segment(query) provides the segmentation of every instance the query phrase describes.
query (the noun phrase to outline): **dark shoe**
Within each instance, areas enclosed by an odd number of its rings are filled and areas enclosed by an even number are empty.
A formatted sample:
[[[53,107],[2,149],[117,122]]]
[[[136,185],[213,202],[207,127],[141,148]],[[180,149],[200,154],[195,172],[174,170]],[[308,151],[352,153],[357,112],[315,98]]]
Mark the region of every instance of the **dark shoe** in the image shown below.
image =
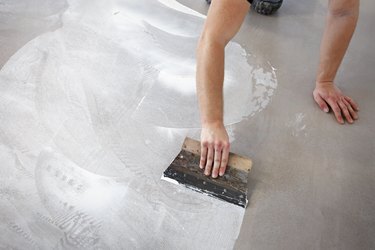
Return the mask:
[[[211,0],[207,0],[205,1],[209,4],[211,4]],[[249,4],[251,4],[253,0],[248,0],[247,1],[251,3]]]
[[[280,8],[282,4],[283,0],[248,0],[256,12],[260,14],[266,15],[270,15],[277,11]],[[209,5],[211,2],[211,0],[206,0],[206,1]]]
[[[270,15],[277,11],[281,6],[283,1],[284,0],[253,0],[252,2],[252,6],[257,13],[265,15]]]

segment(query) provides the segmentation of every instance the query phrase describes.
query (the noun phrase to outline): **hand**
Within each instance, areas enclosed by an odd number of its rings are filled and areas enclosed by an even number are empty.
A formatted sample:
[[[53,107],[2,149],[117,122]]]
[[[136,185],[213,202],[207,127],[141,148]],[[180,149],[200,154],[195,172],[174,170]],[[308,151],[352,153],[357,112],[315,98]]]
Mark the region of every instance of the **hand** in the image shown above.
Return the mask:
[[[229,151],[230,145],[228,135],[223,123],[210,123],[203,125],[201,135],[201,149],[200,168],[205,169],[204,174],[208,176],[211,174],[211,168],[212,170],[212,177],[216,179],[218,175],[223,176],[225,172],[228,161],[229,155]]]
[[[333,111],[337,120],[340,124],[344,124],[343,115],[349,123],[352,123],[359,118],[357,113],[359,110],[358,105],[349,97],[344,95],[339,88],[335,86],[333,82],[317,82],[315,90],[313,92],[314,99],[320,107],[324,112],[328,112],[329,110],[328,104]]]

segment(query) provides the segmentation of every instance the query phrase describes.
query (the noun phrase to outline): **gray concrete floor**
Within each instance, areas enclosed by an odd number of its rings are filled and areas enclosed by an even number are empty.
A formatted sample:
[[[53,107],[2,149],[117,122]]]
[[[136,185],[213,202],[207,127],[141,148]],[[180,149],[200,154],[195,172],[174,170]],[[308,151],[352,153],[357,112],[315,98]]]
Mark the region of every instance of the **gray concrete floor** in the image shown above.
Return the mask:
[[[327,1],[287,0],[275,16],[262,16],[251,11],[235,40],[256,57],[260,64],[268,62],[276,69],[278,86],[268,106],[260,112],[232,126],[232,151],[252,158],[254,164],[249,181],[249,205],[246,210],[240,232],[234,249],[375,249],[375,119],[373,114],[375,90],[373,72],[375,65],[375,3],[371,1],[362,1],[358,27],[337,78],[337,85],[360,104],[359,120],[353,125],[339,125],[334,119],[333,115],[322,113],[312,99],[314,80],[318,59],[320,39],[323,30]],[[66,8],[65,4],[55,5],[51,2],[49,7],[48,22],[38,15],[38,8],[18,12],[19,15],[2,15],[0,27],[0,63],[2,67],[11,56],[30,40],[47,31],[52,31],[62,26],[58,16],[62,9]],[[206,12],[208,8],[203,0],[180,0],[183,4],[202,13]],[[7,27],[15,27],[12,22],[23,28],[12,30]],[[28,234],[20,232],[29,243]],[[179,148],[175,148],[168,158],[177,152]],[[27,248],[27,244],[19,244],[19,248]],[[117,190],[117,185],[111,182],[112,188]],[[12,124],[6,124],[3,129],[10,128]],[[6,2],[0,1],[0,6],[6,6]],[[0,217],[6,218],[7,214],[3,212]],[[4,144],[6,135],[1,135]],[[10,195],[2,191],[1,196]],[[39,228],[34,228],[37,233]],[[3,119],[0,125],[5,123]]]

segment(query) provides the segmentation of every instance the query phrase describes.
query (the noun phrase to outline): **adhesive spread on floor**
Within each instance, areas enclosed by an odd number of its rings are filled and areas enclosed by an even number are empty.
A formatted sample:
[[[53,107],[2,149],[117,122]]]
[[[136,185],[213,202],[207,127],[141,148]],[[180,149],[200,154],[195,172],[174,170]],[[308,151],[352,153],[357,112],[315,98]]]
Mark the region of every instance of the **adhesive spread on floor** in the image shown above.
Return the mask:
[[[231,249],[238,235],[244,212],[242,208],[160,181],[160,175],[177,153],[185,136],[189,134],[197,134],[199,124],[194,85],[195,65],[194,53],[198,36],[205,18],[173,1],[99,1],[71,1],[62,16],[62,27],[54,31],[45,33],[30,41],[9,59],[0,72],[0,191],[1,223],[0,246],[7,248],[78,248],[177,249],[183,246],[192,249]],[[226,124],[238,122],[264,108],[269,101],[277,84],[274,70],[268,65],[254,65],[251,57],[238,43],[230,43],[227,49],[225,86]],[[17,8],[15,4],[8,6],[10,11]],[[36,6],[41,0],[32,1]]]
[[[64,0],[23,1],[5,0],[1,0],[0,5],[0,48],[1,46],[0,55],[0,69],[8,59],[19,49],[26,43],[39,35],[48,31],[56,30],[62,26],[61,17],[62,12],[67,8],[67,2]]]

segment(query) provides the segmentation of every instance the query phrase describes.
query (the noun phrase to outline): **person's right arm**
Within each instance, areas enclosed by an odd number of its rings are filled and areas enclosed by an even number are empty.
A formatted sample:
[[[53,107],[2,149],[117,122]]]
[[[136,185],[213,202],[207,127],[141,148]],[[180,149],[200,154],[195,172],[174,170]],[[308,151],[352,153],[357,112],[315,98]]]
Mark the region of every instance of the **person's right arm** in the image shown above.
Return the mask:
[[[196,76],[197,92],[200,110],[202,128],[201,137],[201,152],[200,167],[205,170],[206,175],[212,175],[215,179],[218,175],[222,176],[225,172],[229,155],[229,138],[223,123],[223,91],[224,69],[224,50],[226,45],[238,31],[249,9],[250,5],[246,0],[213,0],[210,7],[204,27],[197,49],[197,72]]]

